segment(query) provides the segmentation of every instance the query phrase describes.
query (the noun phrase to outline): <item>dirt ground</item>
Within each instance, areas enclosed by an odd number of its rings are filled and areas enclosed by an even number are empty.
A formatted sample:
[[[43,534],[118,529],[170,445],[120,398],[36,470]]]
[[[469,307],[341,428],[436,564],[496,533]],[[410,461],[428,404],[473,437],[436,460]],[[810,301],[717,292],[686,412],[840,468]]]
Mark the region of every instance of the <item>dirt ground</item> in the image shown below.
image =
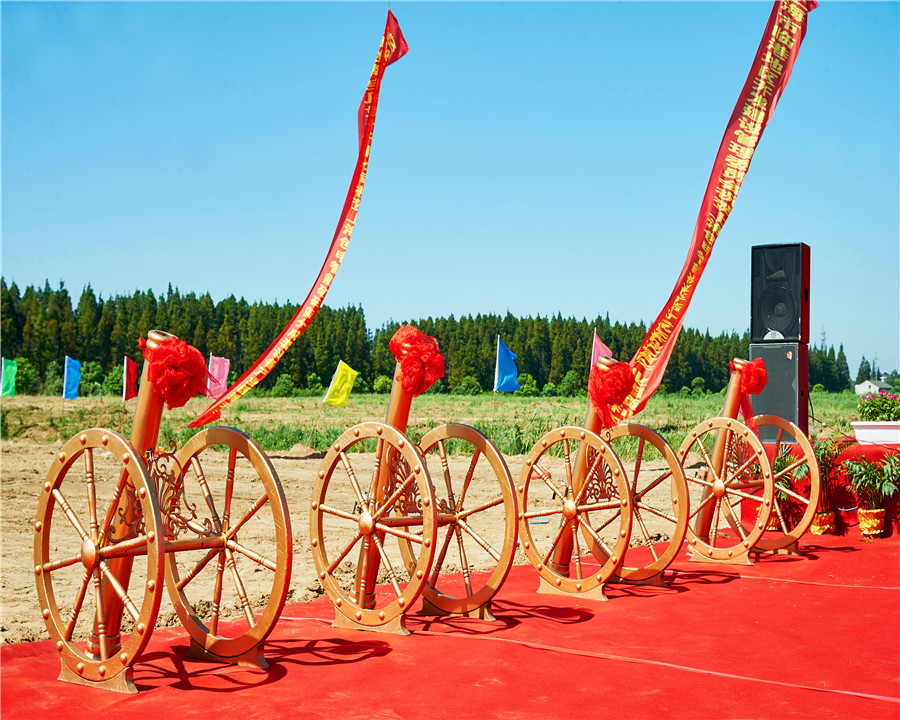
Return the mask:
[[[61,445],[35,438],[25,439],[19,438],[2,442],[0,466],[0,582],[0,641],[4,644],[48,639],[48,634],[38,606],[33,555],[35,516],[42,485]],[[309,509],[313,490],[323,457],[299,445],[287,452],[271,452],[269,457],[280,479],[291,516],[293,552],[292,574],[288,599],[292,602],[310,601],[323,592],[315,571],[310,540]],[[504,515],[502,506],[482,522],[492,523],[497,527],[480,530],[488,539],[499,536],[502,544]],[[260,587],[253,587],[254,578],[249,579],[248,594],[264,602],[271,587],[270,573],[261,573]],[[227,453],[215,452],[208,459],[207,475],[224,475]],[[167,596],[162,603],[157,625],[171,625],[180,622]],[[450,470],[454,477],[465,477],[469,457],[450,456]],[[505,457],[513,482],[517,481],[525,456]],[[439,464],[429,459],[428,466],[436,489],[440,490],[442,482]],[[481,569],[491,561],[487,555],[467,558],[471,569]],[[650,532],[654,540],[666,537],[666,522],[656,527],[651,525]],[[56,551],[60,557],[78,552],[77,537],[70,548],[60,547]],[[551,533],[553,525],[537,518],[546,525],[535,527],[535,546],[540,532]],[[353,490],[346,482],[345,487],[336,489],[346,503]],[[528,562],[519,545],[513,561],[518,564]],[[448,560],[444,568],[449,571],[458,570],[458,564]],[[632,533],[633,543],[643,544],[644,540]],[[253,503],[252,492],[240,500]],[[237,614],[241,610],[237,601],[231,610]],[[271,538],[262,538],[262,544],[271,543]],[[262,530],[263,534],[271,533],[271,526]],[[98,461],[98,478],[103,463]],[[80,562],[74,569],[81,571]],[[551,496],[544,487],[544,495]]]

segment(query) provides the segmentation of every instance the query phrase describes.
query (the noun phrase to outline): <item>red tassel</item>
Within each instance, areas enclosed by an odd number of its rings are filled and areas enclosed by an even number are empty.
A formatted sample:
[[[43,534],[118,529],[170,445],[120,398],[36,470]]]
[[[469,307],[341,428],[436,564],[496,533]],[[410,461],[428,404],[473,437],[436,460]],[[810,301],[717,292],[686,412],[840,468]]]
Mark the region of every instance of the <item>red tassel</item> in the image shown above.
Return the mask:
[[[148,349],[145,338],[140,338],[139,346],[149,365],[148,377],[153,384],[156,392],[165,400],[167,408],[171,410],[185,405],[189,399],[206,390],[207,370],[204,358],[200,351],[179,338],[168,338],[158,343],[155,349]]]
[[[759,394],[764,388],[767,382],[767,373],[763,358],[760,357],[747,364],[742,368],[741,385],[741,391],[746,395]]]
[[[400,365],[400,382],[406,392],[415,397],[426,391],[445,374],[444,357],[440,352],[437,341],[411,325],[407,324],[399,328],[390,341],[389,347]]]
[[[589,376],[588,391],[593,408],[600,416],[605,427],[611,427],[615,423],[609,411],[610,406],[620,405],[633,390],[635,381],[632,369],[628,363],[619,361],[608,367],[602,367],[598,364],[593,367]]]

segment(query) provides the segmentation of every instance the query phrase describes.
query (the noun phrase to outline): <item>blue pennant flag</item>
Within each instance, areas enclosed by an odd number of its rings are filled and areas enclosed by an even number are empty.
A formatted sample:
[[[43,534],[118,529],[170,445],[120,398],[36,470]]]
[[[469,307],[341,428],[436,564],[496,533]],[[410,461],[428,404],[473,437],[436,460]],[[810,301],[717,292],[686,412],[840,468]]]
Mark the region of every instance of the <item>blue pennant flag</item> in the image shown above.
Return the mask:
[[[63,398],[72,400],[77,399],[79,386],[81,377],[81,363],[65,355]]]
[[[497,354],[495,372],[494,392],[513,392],[521,388],[517,379],[517,368],[514,361],[517,357],[503,342],[498,334],[497,339]]]

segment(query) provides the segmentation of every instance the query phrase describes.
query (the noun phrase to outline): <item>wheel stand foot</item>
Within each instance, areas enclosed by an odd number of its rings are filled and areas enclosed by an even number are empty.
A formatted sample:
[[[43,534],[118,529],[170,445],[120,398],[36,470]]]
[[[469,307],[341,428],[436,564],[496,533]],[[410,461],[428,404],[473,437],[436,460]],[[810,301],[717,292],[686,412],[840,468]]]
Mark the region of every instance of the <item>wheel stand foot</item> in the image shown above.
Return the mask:
[[[769,550],[765,550],[754,548],[749,551],[756,558],[767,555],[792,555],[799,556],[803,554],[799,549],[798,541],[796,540],[789,545],[783,548]]]
[[[337,610],[331,627],[339,628],[396,634],[401,635],[409,635],[410,631],[405,627],[405,616],[402,614],[380,625],[371,626],[356,622],[347,617]]]
[[[689,561],[692,562],[715,564],[746,565],[750,566],[754,564],[749,555],[750,550],[731,558],[719,559],[708,557],[698,552],[693,552],[688,549]]]
[[[570,593],[563,590],[555,586],[542,577],[540,577],[540,584],[537,590],[538,593],[545,594],[576,596],[582,598],[600,601],[607,601],[608,599],[604,591],[604,585],[602,584],[590,590]]]
[[[643,579],[637,580],[626,579],[613,575],[607,582],[611,584],[616,584],[670,588],[671,586],[665,581],[663,571]]]
[[[61,662],[61,670],[58,680],[71,683],[124,694],[136,694],[138,691],[132,679],[132,667],[127,667],[116,675],[106,679],[97,681],[89,680],[80,675],[71,669],[65,662]]]
[[[418,615],[422,616],[441,617],[465,617],[475,619],[479,619],[494,622],[496,619],[492,612],[490,601],[478,608],[462,613],[453,613],[445,611],[431,604],[427,599],[423,598],[423,605]]]
[[[246,667],[265,669],[269,668],[268,663],[264,657],[262,643],[255,646],[243,654],[235,657],[225,657],[211,653],[204,648],[191,638],[190,643],[190,647],[187,654],[190,658],[226,664],[231,664]]]

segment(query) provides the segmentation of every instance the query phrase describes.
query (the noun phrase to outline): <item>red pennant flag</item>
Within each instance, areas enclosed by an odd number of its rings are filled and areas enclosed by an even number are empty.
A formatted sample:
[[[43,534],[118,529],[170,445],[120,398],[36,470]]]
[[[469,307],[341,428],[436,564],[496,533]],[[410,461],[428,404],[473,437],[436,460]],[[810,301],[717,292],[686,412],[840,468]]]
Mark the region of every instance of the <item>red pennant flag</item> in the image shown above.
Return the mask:
[[[124,359],[123,384],[123,402],[131,398],[136,397],[138,393],[136,387],[138,376],[137,363],[126,355]]]
[[[257,361],[219,398],[191,423],[189,427],[198,427],[219,419],[223,407],[245,394],[268,375],[291,345],[307,328],[317,313],[345,254],[356,221],[366,175],[380,88],[385,68],[407,53],[408,46],[390,9],[375,65],[358,112],[360,127],[359,154],[353,177],[333,239],[317,279],[305,300],[284,329]]]
[[[592,347],[591,368],[597,364],[599,358],[603,357],[608,358],[612,358],[612,352],[599,338],[595,330],[594,329]]]
[[[687,258],[668,302],[649,329],[644,341],[630,362],[634,380],[632,389],[622,402],[609,407],[612,420],[620,421],[639,412],[659,386],[682,325],[690,301],[709,258],[714,243],[731,210],[760,138],[788,81],[806,31],[808,13],[818,5],[814,0],[796,0],[789,2],[775,2],[751,69],[727,126],[717,154],[695,227]]]

